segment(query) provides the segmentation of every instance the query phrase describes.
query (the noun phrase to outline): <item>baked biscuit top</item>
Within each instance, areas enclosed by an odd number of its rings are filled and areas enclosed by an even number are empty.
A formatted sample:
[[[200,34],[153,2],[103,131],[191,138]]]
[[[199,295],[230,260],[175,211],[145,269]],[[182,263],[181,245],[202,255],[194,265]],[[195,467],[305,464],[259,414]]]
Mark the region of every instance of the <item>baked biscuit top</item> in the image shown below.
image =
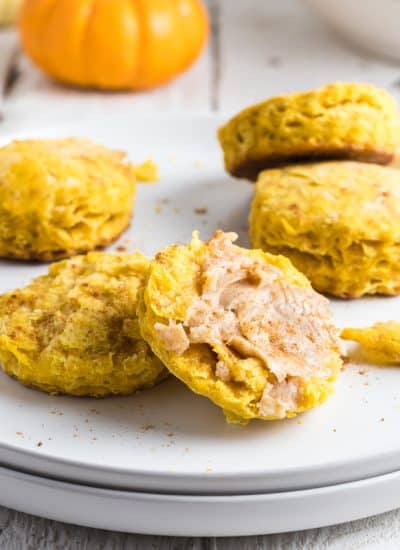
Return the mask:
[[[311,160],[323,160],[348,159],[385,164],[393,160],[396,149],[400,141],[400,125],[398,109],[395,100],[384,90],[379,89],[370,84],[337,82],[308,92],[294,93],[273,97],[261,103],[247,108],[234,117],[219,129],[219,138],[224,154],[226,170],[233,175],[255,179],[262,169]]]

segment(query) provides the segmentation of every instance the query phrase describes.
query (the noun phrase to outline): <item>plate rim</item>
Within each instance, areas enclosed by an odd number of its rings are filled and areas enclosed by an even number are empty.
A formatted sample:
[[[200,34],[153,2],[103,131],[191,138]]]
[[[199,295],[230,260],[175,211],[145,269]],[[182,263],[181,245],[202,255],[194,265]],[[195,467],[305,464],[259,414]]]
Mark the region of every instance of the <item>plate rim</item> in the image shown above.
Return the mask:
[[[233,496],[219,495],[209,496],[148,493],[133,491],[119,491],[66,482],[28,474],[14,469],[0,467],[0,481],[10,489],[3,492],[0,498],[2,504],[26,513],[34,514],[54,520],[92,527],[140,534],[179,536],[240,536],[279,533],[322,527],[355,520],[392,510],[400,506],[400,491],[390,490],[395,486],[400,488],[400,470],[386,475],[372,477],[365,480],[306,490],[253,495],[237,495]],[[43,498],[26,498],[33,491]],[[184,512],[185,521],[180,520]],[[113,513],[117,508],[119,513]]]

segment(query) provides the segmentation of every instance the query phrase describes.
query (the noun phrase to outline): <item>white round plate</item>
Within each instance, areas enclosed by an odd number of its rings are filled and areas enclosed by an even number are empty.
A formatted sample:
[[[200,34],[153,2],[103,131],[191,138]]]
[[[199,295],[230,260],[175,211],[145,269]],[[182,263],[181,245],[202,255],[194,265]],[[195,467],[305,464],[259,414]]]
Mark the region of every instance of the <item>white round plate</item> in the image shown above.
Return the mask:
[[[42,477],[28,475],[10,469],[0,468],[0,504],[28,513],[60,521],[91,527],[134,533],[173,536],[243,536],[302,530],[355,520],[391,510],[400,506],[400,472],[380,476],[361,481],[314,489],[265,494],[228,496],[200,496],[148,493],[112,490],[56,481]]]
[[[146,491],[197,494],[239,494],[302,489],[352,481],[400,469],[400,439],[398,435],[400,412],[400,370],[380,368],[350,364],[340,377],[335,395],[323,406],[292,420],[275,422],[254,422],[245,427],[227,425],[221,411],[205,398],[195,395],[176,380],[171,379],[154,389],[131,397],[97,400],[50,396],[22,386],[0,373],[0,417],[4,419],[0,426],[0,463],[26,471],[96,486]],[[224,174],[221,157],[215,134],[219,121],[211,116],[185,116],[169,115],[141,118],[127,114],[124,118],[112,117],[77,121],[65,127],[37,130],[35,136],[86,136],[110,146],[125,149],[134,162],[153,157],[161,166],[161,181],[155,184],[138,186],[138,195],[132,227],[120,240],[132,250],[137,248],[151,255],[161,247],[177,241],[188,242],[193,229],[200,229],[202,237],[209,237],[216,228],[238,231],[241,244],[247,245],[247,217],[253,186],[249,183],[232,179]],[[379,319],[400,318],[400,298],[375,298],[351,301],[334,301],[332,305],[338,325],[364,325]],[[0,292],[25,284],[34,276],[46,271],[46,265],[0,261]]]

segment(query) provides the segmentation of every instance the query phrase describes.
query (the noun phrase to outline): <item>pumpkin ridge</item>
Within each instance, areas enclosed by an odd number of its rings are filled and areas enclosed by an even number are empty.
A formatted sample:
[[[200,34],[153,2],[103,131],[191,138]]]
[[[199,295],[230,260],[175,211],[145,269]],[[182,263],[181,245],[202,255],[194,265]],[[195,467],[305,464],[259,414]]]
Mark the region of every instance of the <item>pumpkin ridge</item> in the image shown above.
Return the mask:
[[[148,40],[148,23],[146,26],[146,32],[144,32],[144,27],[143,22],[145,19],[145,9],[142,4],[142,0],[131,0],[131,2],[133,9],[136,14],[138,20],[141,22],[138,26],[139,37],[138,41],[140,50],[145,51],[144,49]],[[138,59],[134,74],[132,76],[132,80],[136,80],[141,81],[142,73],[143,75],[145,65],[143,56],[138,56]]]
[[[54,0],[48,4],[47,9],[38,21],[37,26],[40,30],[33,44],[32,50],[32,58],[35,64],[36,64],[40,67],[42,62],[45,67],[49,67],[51,64],[47,55],[46,54],[46,49],[43,44],[44,36],[43,29],[47,24],[57,6],[57,0]],[[26,40],[25,33],[23,33],[23,43]],[[44,52],[46,55],[41,54],[40,52]],[[37,46],[39,41],[39,49]]]
[[[83,85],[85,82],[85,76],[82,67],[81,49],[82,41],[81,39],[87,25],[87,19],[86,14],[90,7],[92,0],[80,0],[75,3],[79,6],[79,15],[83,14],[83,17],[77,17],[73,9],[71,15],[74,24],[73,29],[73,39],[68,40],[65,28],[59,27],[60,17],[64,17],[71,7],[69,4],[71,0],[57,0],[56,2],[59,12],[55,11],[56,18],[54,23],[50,20],[46,30],[59,29],[62,43],[61,51],[66,57],[66,64],[59,63],[59,52],[52,52],[51,62],[52,66],[52,74],[57,78],[70,85],[78,84]],[[49,40],[50,45],[52,40]]]
[[[86,47],[89,40],[90,24],[91,19],[94,15],[96,7],[96,0],[91,0],[91,3],[88,9],[88,15],[86,19],[85,28],[84,32],[82,33],[81,42],[80,46],[82,50],[82,52],[88,52]],[[81,65],[83,79],[87,82],[89,86],[96,84],[91,82],[87,75],[91,74],[88,70],[89,61],[86,54],[83,53],[82,60],[82,67]]]

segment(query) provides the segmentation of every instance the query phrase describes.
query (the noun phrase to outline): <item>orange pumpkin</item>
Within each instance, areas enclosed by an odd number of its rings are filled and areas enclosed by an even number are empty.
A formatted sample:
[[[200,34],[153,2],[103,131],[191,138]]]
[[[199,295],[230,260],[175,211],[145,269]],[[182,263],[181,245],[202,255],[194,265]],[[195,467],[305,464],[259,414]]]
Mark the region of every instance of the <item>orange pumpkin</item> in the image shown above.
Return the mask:
[[[106,89],[143,89],[160,85],[181,73],[198,57],[206,41],[208,33],[208,20],[205,8],[200,0],[25,0],[22,6],[20,18],[20,33],[25,51],[40,68],[54,78],[69,84]]]

